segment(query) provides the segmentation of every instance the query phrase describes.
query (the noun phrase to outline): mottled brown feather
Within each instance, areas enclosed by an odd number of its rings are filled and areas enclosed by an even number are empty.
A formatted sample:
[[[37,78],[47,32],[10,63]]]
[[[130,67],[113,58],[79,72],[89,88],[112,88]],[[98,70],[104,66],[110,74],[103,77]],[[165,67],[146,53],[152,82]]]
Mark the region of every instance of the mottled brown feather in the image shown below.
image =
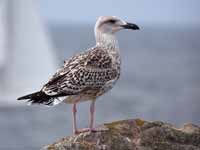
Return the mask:
[[[70,59],[64,64],[63,68],[59,69],[56,73],[50,80],[48,83],[43,86],[42,91],[49,95],[52,95],[60,93],[69,93],[73,93],[74,95],[81,94],[82,91],[87,92],[88,88],[91,92],[91,89],[97,90],[102,88],[106,83],[107,82],[115,78],[116,78],[117,74],[116,68],[112,68],[112,59],[109,55],[108,52],[101,47],[95,47],[83,53],[76,55]]]

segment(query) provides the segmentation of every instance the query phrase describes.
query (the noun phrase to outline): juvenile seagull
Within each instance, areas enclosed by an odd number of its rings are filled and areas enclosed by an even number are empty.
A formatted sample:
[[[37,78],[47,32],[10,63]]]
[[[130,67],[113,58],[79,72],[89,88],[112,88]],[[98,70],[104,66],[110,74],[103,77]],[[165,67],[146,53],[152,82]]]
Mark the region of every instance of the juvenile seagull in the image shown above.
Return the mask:
[[[70,103],[73,104],[73,130],[74,134],[86,131],[95,131],[95,128],[93,127],[95,107],[95,102],[97,98],[102,95],[108,91],[113,87],[120,76],[120,54],[117,40],[115,36],[116,32],[122,29],[127,29],[138,30],[139,28],[136,24],[128,23],[114,16],[100,16],[97,21],[94,29],[96,41],[96,45],[82,53],[76,55],[72,57],[64,63],[63,67],[57,71],[49,81],[44,85],[40,91],[18,98],[18,100],[26,100],[32,104],[42,104],[50,106],[53,106],[57,104],[62,101],[66,103]],[[89,128],[81,130],[77,130],[76,119],[76,104],[87,100],[91,100],[90,111],[90,123]]]

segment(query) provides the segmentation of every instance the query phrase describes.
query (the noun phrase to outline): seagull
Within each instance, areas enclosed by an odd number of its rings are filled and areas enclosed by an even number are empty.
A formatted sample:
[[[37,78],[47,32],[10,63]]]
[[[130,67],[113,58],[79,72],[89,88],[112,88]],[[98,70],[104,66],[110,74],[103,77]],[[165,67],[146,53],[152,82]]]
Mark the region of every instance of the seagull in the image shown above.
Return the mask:
[[[94,121],[95,103],[96,99],[107,92],[112,89],[115,84],[120,76],[120,68],[121,61],[120,56],[120,52],[117,39],[116,38],[115,33],[123,29],[139,30],[139,27],[135,24],[126,22],[119,18],[115,16],[102,16],[98,18],[94,28],[96,43],[94,47],[90,48],[83,52],[75,55],[69,59],[65,61],[61,69],[59,69],[41,89],[40,91],[24,96],[18,98],[18,100],[26,100],[31,104],[41,104],[49,106],[54,106],[61,102],[73,105],[72,109],[73,119],[73,133],[78,134],[82,132],[91,131],[98,131],[94,127]],[[77,103],[87,101],[91,101],[90,108],[90,119],[89,128],[81,129],[77,129],[76,117],[77,111],[76,107]]]

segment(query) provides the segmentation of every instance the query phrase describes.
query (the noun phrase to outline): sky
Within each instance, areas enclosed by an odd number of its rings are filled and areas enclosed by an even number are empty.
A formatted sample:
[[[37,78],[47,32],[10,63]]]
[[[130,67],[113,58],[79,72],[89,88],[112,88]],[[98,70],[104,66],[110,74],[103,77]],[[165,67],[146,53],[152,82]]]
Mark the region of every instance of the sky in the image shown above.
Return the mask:
[[[75,0],[71,1],[67,0],[39,0],[39,7],[42,14],[49,22],[67,23],[74,22],[90,23],[95,21],[98,16],[107,15],[114,15],[130,21],[136,21],[152,23],[185,23],[193,24],[200,23],[200,0]]]

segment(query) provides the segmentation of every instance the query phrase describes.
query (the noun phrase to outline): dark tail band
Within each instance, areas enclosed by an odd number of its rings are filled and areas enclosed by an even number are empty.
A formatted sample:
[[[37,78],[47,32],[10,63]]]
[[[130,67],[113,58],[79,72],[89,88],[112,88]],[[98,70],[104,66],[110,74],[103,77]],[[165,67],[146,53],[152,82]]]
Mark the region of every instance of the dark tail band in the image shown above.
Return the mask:
[[[39,92],[41,91],[30,94],[17,98],[17,100],[22,100],[31,99],[39,96],[41,92]]]
[[[52,96],[46,94],[42,91],[38,91],[40,92],[37,92],[23,96],[18,98],[17,100],[28,100],[26,101],[32,104],[41,104],[51,106],[53,106],[59,103],[60,102],[62,101],[59,100],[59,96],[60,97],[68,96],[64,93],[61,93],[56,95],[52,95]]]
[[[55,97],[50,96],[45,94],[44,92],[40,91],[38,92],[37,92],[23,96],[18,98],[17,100],[28,100],[26,101],[32,104],[42,104],[52,106],[54,103]]]

